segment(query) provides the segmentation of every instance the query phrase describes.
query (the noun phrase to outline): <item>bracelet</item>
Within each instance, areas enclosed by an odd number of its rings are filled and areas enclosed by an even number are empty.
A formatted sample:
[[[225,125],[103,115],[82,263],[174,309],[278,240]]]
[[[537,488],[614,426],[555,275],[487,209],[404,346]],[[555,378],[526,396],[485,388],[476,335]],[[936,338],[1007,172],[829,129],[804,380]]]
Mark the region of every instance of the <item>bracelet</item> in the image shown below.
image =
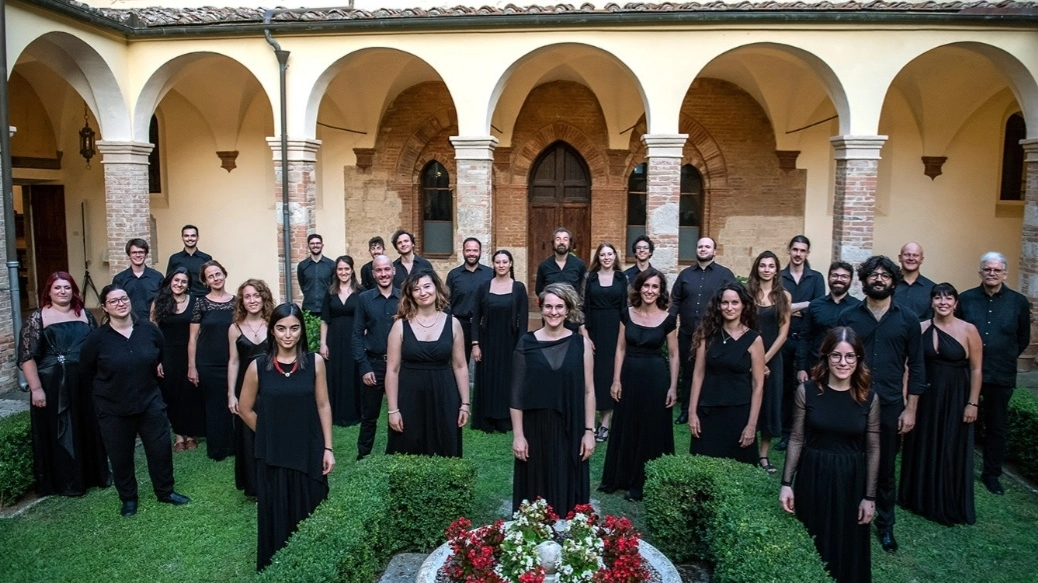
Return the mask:
[[[586,426],[585,431],[595,432],[595,429],[590,427],[587,427]]]
[[[966,404],[969,405],[976,407],[980,407],[979,406],[977,403],[968,401],[967,402]]]
[[[400,413],[400,409],[394,409],[396,410],[391,410],[386,414],[390,415],[394,414],[398,414]]]
[[[330,452],[331,452],[334,450],[330,447],[325,447],[324,450]]]
[[[463,402],[462,401],[461,406],[468,406],[471,404],[467,402]]]

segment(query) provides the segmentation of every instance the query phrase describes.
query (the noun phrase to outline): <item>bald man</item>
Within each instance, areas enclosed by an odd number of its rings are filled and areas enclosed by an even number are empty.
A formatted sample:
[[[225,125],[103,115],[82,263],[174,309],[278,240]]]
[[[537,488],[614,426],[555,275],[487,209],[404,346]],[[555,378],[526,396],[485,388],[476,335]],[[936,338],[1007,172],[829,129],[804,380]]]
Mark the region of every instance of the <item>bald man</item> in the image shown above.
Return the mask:
[[[901,248],[898,258],[902,270],[903,280],[895,287],[894,302],[914,313],[920,321],[929,320],[932,316],[930,293],[935,283],[921,274],[920,269],[924,259],[923,248],[918,243],[908,242]]]
[[[370,454],[373,447],[384,394],[384,382],[386,366],[387,340],[400,299],[400,289],[394,286],[394,265],[392,260],[384,255],[376,255],[372,262],[372,272],[377,287],[360,293],[355,313],[353,337],[353,356],[363,383],[358,388],[361,394],[361,426],[358,438],[358,461]],[[331,355],[332,358],[345,358],[347,355]]]

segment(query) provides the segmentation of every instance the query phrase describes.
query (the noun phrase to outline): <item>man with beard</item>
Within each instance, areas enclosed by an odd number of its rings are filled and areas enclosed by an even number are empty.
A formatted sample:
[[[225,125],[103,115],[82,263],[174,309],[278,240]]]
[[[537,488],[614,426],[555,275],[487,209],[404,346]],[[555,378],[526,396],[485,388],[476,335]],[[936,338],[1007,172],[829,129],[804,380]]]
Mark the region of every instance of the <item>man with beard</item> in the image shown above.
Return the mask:
[[[570,253],[572,246],[572,233],[564,227],[559,227],[553,233],[553,242],[554,254],[546,259],[538,266],[535,283],[535,292],[538,296],[549,283],[565,283],[571,285],[578,293],[582,293],[583,289],[582,283],[586,272],[586,265],[581,259]]]
[[[650,260],[654,252],[654,244],[648,236],[641,235],[636,238],[632,244],[632,252],[637,260],[633,266],[624,271],[628,281],[632,286],[635,279],[641,271],[652,267]]]
[[[715,263],[716,243],[711,237],[703,237],[697,241],[697,261],[678,275],[672,288],[670,312],[679,317],[679,350],[681,370],[681,379],[678,390],[680,403],[679,415],[675,422],[676,426],[688,423],[688,403],[693,371],[693,363],[691,359],[692,337],[711,298],[722,286],[736,281],[734,274],[728,268]]]
[[[395,232],[390,239],[399,254],[399,258],[393,262],[395,272],[393,286],[400,288],[409,274],[416,270],[421,271],[434,271],[432,264],[424,258],[417,255],[414,251],[414,237],[410,232],[400,229]]]
[[[980,269],[981,285],[960,294],[958,309],[962,318],[975,325],[983,341],[982,377],[981,394],[985,406],[982,410],[986,433],[984,445],[984,463],[981,478],[986,488],[995,495],[1004,495],[1004,490],[999,481],[1006,453],[1006,440],[1008,420],[1008,404],[1016,383],[1017,359],[1029,345],[1031,328],[1030,317],[1030,303],[1024,295],[1010,289],[1004,284],[1008,266],[1004,255],[991,251],[981,258]]]
[[[930,293],[935,283],[921,274],[920,269],[924,259],[923,248],[917,243],[909,242],[902,247],[898,256],[902,271],[903,280],[895,287],[894,301],[916,314],[920,321],[928,320],[933,316]]]
[[[361,424],[357,444],[358,450],[357,461],[370,454],[373,447],[385,389],[384,385],[388,336],[398,310],[400,291],[394,284],[394,263],[386,255],[378,255],[373,260],[373,274],[377,287],[360,293],[354,319],[353,344],[353,356],[364,386],[360,387],[361,395]]]
[[[373,268],[374,258],[380,255],[384,254],[384,240],[379,236],[375,236],[369,239],[369,254],[373,259],[361,267],[360,274],[360,284],[363,290],[373,289],[377,286],[373,273]]]
[[[323,239],[321,235],[315,233],[308,235],[307,244],[310,256],[297,264],[297,279],[303,296],[302,309],[308,311],[315,316],[320,316],[324,297],[335,274],[336,263],[323,255]]]
[[[849,326],[861,337],[865,350],[864,361],[870,370],[873,390],[880,400],[880,449],[876,507],[876,520],[877,536],[884,551],[895,552],[899,546],[893,533],[896,492],[895,463],[901,435],[913,430],[918,398],[926,389],[920,326],[916,315],[892,300],[893,291],[901,278],[900,269],[886,256],[872,256],[859,266],[858,273],[866,298],[865,302],[842,312],[837,321],[837,326]],[[902,397],[907,366],[907,397]]]
[[[797,383],[801,383],[808,380],[811,370],[820,360],[819,348],[826,332],[835,327],[841,313],[845,310],[858,305],[862,301],[848,294],[853,274],[853,268],[849,263],[837,261],[831,264],[828,271],[828,279],[830,294],[813,300],[803,312],[803,331],[796,346],[799,369],[796,374]]]
[[[181,233],[184,246],[183,250],[173,254],[169,258],[166,270],[167,277],[178,267],[184,267],[187,272],[189,283],[189,291],[192,296],[201,296],[208,293],[208,287],[201,278],[200,270],[202,265],[213,259],[210,255],[197,249],[199,234],[198,228],[194,225],[183,225]]]
[[[494,276],[494,271],[489,267],[480,263],[481,249],[481,242],[472,236],[463,241],[463,264],[450,270],[446,279],[446,283],[450,296],[450,313],[459,321],[463,330],[466,355],[466,362],[468,362],[472,348],[472,318],[476,310],[477,292],[483,284],[491,280]]]

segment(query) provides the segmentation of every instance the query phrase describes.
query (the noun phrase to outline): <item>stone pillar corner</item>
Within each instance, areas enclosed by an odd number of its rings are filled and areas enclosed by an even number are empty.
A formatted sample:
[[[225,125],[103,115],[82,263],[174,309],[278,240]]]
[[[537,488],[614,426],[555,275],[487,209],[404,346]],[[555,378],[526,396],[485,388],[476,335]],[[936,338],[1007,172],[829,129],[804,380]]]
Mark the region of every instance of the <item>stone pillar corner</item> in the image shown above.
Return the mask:
[[[497,138],[493,136],[452,136],[449,138],[455,149],[455,160],[493,160],[493,152],[499,142]]]
[[[322,144],[321,140],[313,139],[288,138],[288,161],[316,162],[316,155]],[[266,140],[273,153],[273,161],[280,163],[281,159],[281,137],[273,136],[275,137],[267,137]]]

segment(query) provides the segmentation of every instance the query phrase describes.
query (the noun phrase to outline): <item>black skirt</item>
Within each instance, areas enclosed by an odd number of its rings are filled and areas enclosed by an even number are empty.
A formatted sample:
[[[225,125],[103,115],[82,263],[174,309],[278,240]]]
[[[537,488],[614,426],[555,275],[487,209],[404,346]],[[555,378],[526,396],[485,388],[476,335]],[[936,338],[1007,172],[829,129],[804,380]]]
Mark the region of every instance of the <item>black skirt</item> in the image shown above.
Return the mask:
[[[710,407],[699,407],[698,412],[701,430],[700,437],[691,439],[690,454],[730,459],[756,465],[758,452],[756,435],[752,444],[744,448],[739,446],[739,439],[749,419],[750,404],[743,405]]]
[[[575,439],[567,433],[564,419],[560,413],[546,408],[523,411],[523,428],[529,450],[528,461],[515,460],[513,479],[513,511],[518,509],[523,500],[533,501],[538,497],[544,498],[560,516],[564,516],[578,504],[587,504],[590,498],[590,485],[589,464],[579,459],[579,437]]]
[[[317,480],[303,472],[278,466],[268,466],[261,459],[257,459],[258,483],[257,522],[257,570],[261,570],[270,564],[274,554],[285,545],[290,536],[296,531],[299,523],[310,515],[322,501],[326,499],[329,491],[326,475]]]

